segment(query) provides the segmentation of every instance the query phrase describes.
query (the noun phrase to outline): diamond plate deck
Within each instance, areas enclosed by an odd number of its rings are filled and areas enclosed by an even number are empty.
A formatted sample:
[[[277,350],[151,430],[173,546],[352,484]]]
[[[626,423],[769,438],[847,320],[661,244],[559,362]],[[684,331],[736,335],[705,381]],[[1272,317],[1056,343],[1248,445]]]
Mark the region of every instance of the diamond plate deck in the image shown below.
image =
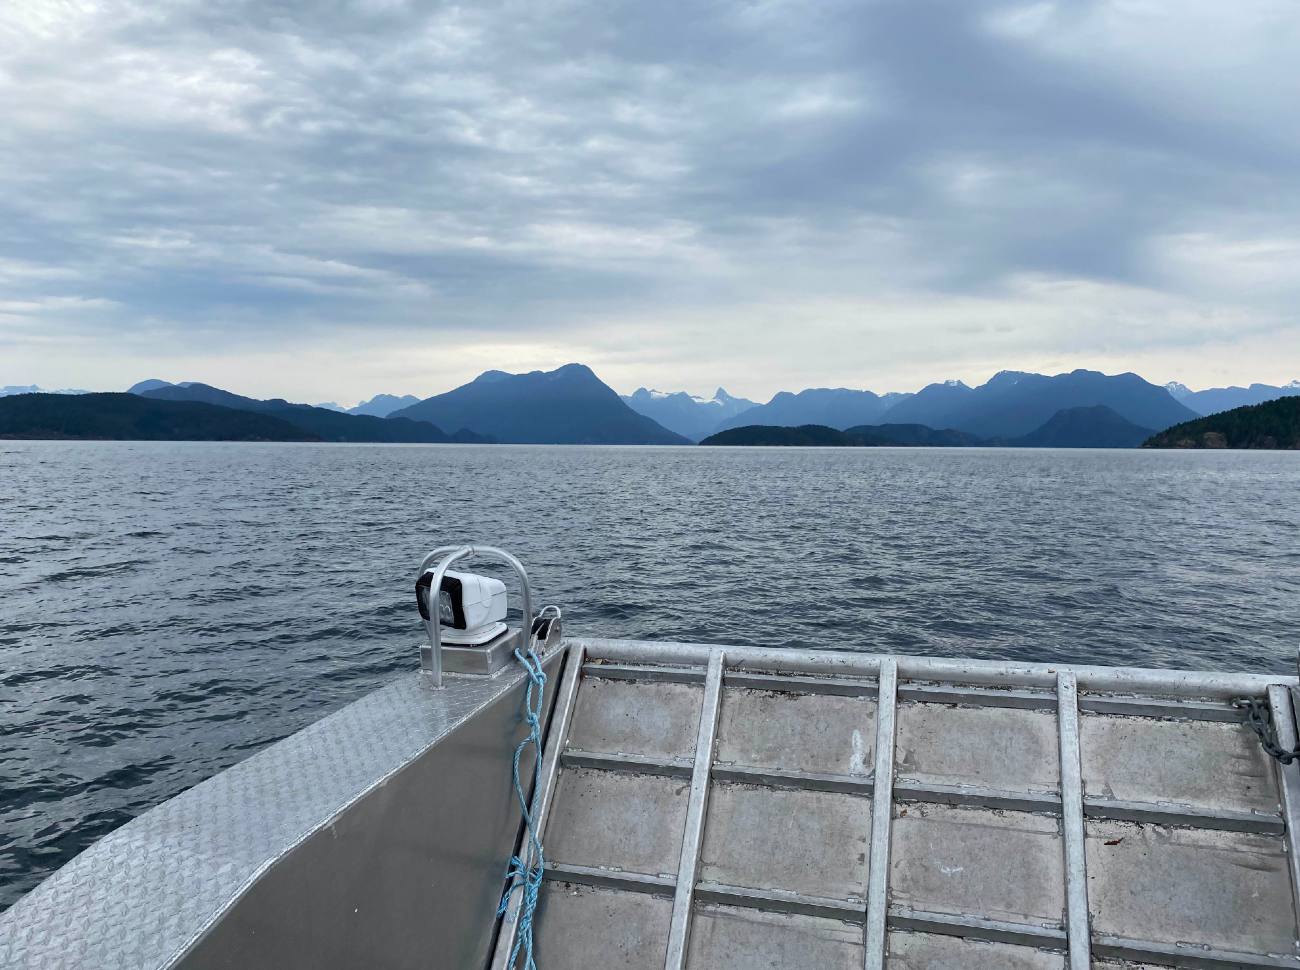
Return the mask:
[[[1265,697],[1288,718],[1294,678],[984,662],[671,643],[569,639],[568,671],[547,749],[540,810],[549,868],[536,917],[541,970],[605,967],[664,970],[850,970],[1059,970],[1300,968],[1295,872],[1300,765],[1283,770],[1263,757],[1227,703],[1234,695]],[[519,832],[502,767],[518,734],[518,678],[458,682],[433,699],[415,677],[400,681],[160,807],[96,845],[0,918],[0,967],[88,967],[462,967],[504,970],[515,923],[492,924],[504,861]],[[312,882],[331,867],[348,878]]]
[[[320,834],[334,839],[351,812],[408,778],[407,772],[436,751],[458,743],[467,722],[493,726],[461,763],[481,762],[488,771],[472,779],[475,786],[491,786],[482,815],[466,817],[461,825],[443,823],[443,838],[459,838],[460,859],[441,859],[447,876],[469,880],[465,914],[447,912],[459,920],[493,905],[519,817],[510,808],[508,758],[515,739],[522,736],[517,711],[523,675],[510,667],[494,678],[448,677],[445,688],[432,693],[417,674],[407,675],[136,818],[87,849],[0,916],[0,966],[8,970],[148,970],[176,966],[220,965],[219,953],[211,961],[191,952],[212,932],[228,927],[239,900],[274,877],[284,879],[293,873],[286,863]],[[323,950],[344,966],[351,952],[341,926],[322,939],[306,908],[325,913],[330,866],[344,861],[344,846],[315,873],[320,896],[302,901],[303,913],[282,897],[264,947],[265,961],[240,966],[285,966],[275,955],[288,950],[308,959]],[[461,931],[465,953],[484,952],[491,936],[491,920],[480,920],[480,930]],[[440,845],[423,846],[425,864],[418,870],[426,900]],[[367,884],[397,900],[405,887],[380,880]],[[386,965],[401,965],[409,948],[397,945]],[[374,830],[354,835],[381,850]],[[331,902],[351,916],[347,893]],[[361,866],[370,853],[359,844],[356,861]],[[275,931],[288,937],[284,947],[275,945]],[[414,821],[420,809],[410,805],[403,810]],[[561,657],[557,651],[547,661],[552,671]],[[388,957],[380,943],[371,956]],[[359,930],[361,938],[375,939],[375,932]],[[390,838],[406,830],[393,824]],[[357,909],[374,899],[355,899]]]

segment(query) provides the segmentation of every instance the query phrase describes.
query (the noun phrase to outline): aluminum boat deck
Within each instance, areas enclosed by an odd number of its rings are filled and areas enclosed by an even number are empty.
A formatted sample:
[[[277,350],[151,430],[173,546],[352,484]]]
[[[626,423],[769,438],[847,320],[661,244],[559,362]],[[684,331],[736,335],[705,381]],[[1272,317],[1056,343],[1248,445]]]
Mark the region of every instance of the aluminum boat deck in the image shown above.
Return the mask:
[[[1300,968],[1296,915],[1300,761],[1284,767],[1265,753],[1232,700],[1266,699],[1283,748],[1294,748],[1296,678],[893,657],[844,650],[812,651],[564,638],[556,621],[536,645],[546,672],[546,742],[533,806],[543,829],[547,868],[534,921],[538,970],[880,970],[1152,970],[1158,968]],[[0,916],[0,966],[7,970],[352,970],[504,970],[517,929],[520,894],[514,891],[505,920],[496,917],[508,860],[523,843],[509,764],[526,731],[520,716],[527,678],[508,658],[501,667],[434,678],[413,672],[133,820],[92,846]],[[482,657],[446,656],[472,670]]]
[[[1224,968],[1300,966],[1297,955],[1295,820],[1300,774],[1269,759],[1229,698],[1259,687],[1223,676],[1151,671],[1053,668],[608,641],[574,642],[557,699],[539,796],[548,868],[536,919],[537,961],[542,970],[619,967],[634,970],[743,968],[1037,970],[1170,966]],[[1266,689],[1276,722],[1293,731],[1291,687]],[[506,966],[510,924],[498,940],[494,967]]]

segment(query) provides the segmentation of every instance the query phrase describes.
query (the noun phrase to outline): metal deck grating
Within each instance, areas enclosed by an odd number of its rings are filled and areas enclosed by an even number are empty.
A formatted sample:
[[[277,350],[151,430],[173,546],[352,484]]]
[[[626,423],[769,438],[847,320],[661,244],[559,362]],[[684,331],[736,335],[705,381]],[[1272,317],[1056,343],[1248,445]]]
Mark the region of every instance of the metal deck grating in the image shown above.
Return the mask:
[[[724,967],[1005,968],[1084,970],[1129,966],[1218,968],[1298,967],[1295,830],[1287,823],[1300,807],[1300,764],[1283,771],[1264,756],[1227,701],[1233,694],[1267,694],[1282,724],[1291,716],[1292,692],[1254,678],[1020,665],[1004,666],[842,654],[572,640],[545,758],[540,805],[549,870],[538,914],[538,962],[549,970],[597,966],[701,970]],[[513,923],[508,917],[491,966],[505,970]]]

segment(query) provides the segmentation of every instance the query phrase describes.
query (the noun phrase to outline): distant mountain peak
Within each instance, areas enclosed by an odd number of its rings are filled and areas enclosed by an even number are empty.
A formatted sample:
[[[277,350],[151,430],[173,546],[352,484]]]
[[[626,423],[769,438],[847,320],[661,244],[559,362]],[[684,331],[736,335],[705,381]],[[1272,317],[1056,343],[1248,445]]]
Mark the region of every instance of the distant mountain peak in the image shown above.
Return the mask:
[[[1077,406],[1059,410],[1040,427],[1007,443],[1016,446],[1041,447],[1136,448],[1152,435],[1152,430],[1133,424],[1108,405]]]
[[[697,395],[692,395],[685,391],[671,392],[662,391],[657,389],[641,387],[631,397],[643,400],[647,399],[656,401],[675,400],[683,402],[690,402],[700,405],[714,405],[718,403],[717,399],[707,399]]]
[[[127,389],[127,393],[135,394],[139,395],[145,392],[167,387],[176,386],[171,382],[159,379],[146,379],[135,384]]]
[[[680,395],[684,395],[686,392],[668,392],[642,386],[637,389],[630,397],[641,399],[664,400]]]
[[[575,362],[548,372],[538,371],[511,375],[492,371],[471,382],[395,412],[390,418],[406,417],[469,430],[509,443],[592,444],[686,444],[686,439],[632,408],[627,400],[603,383],[587,366]]]
[[[0,397],[4,397],[28,394],[80,395],[93,393],[82,389],[65,388],[59,389],[45,389],[35,385],[7,385],[0,388]]]
[[[1287,384],[1278,386],[1253,382],[1247,387],[1236,386],[1218,387],[1180,394],[1170,387],[1170,393],[1195,413],[1202,415],[1211,415],[1245,406],[1261,404],[1279,398],[1300,395],[1300,380],[1294,380]]]
[[[877,423],[883,414],[901,398],[897,396],[881,396],[869,390],[821,387],[805,389],[796,393],[780,390],[765,404],[739,411],[718,425],[716,431],[721,432],[745,426],[769,426],[792,427],[815,425],[841,430],[850,427]]]
[[[349,414],[379,417],[387,417],[394,412],[417,403],[420,399],[414,395],[406,395],[398,396],[390,394],[382,393],[375,395],[368,400],[361,401],[355,406],[345,410]]]
[[[624,402],[635,411],[657,422],[670,430],[693,440],[697,440],[712,433],[724,422],[736,415],[755,406],[754,402],[732,396],[719,386],[711,399],[683,391],[670,392],[641,386],[631,394],[623,397]]]
[[[1011,386],[1032,375],[1028,374],[1030,373],[1010,370],[1001,370],[994,374],[983,386],[988,387]]]

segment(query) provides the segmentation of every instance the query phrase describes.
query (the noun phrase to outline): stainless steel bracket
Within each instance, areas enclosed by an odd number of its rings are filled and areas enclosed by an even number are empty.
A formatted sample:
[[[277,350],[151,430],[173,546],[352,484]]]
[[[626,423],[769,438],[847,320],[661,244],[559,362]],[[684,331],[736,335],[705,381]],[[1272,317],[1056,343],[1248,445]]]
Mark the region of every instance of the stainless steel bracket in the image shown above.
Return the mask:
[[[445,656],[450,660],[454,655],[458,666],[469,665],[480,669],[461,671],[468,673],[491,673],[503,666],[513,651],[513,646],[507,650],[499,641],[511,640],[515,636],[529,636],[533,626],[532,593],[526,571],[518,559],[501,549],[484,545],[441,546],[425,556],[416,575],[416,581],[432,569],[430,589],[429,617],[425,622],[429,643],[421,647],[421,672],[428,676],[434,687],[441,687]],[[519,579],[522,593],[523,631],[515,630],[482,647],[443,647],[441,639],[440,611],[436,599],[446,572],[456,562],[477,555],[485,556],[503,561],[513,569]],[[465,655],[474,653],[485,654],[486,662]],[[495,667],[493,657],[501,660]],[[458,669],[448,664],[447,670]]]

